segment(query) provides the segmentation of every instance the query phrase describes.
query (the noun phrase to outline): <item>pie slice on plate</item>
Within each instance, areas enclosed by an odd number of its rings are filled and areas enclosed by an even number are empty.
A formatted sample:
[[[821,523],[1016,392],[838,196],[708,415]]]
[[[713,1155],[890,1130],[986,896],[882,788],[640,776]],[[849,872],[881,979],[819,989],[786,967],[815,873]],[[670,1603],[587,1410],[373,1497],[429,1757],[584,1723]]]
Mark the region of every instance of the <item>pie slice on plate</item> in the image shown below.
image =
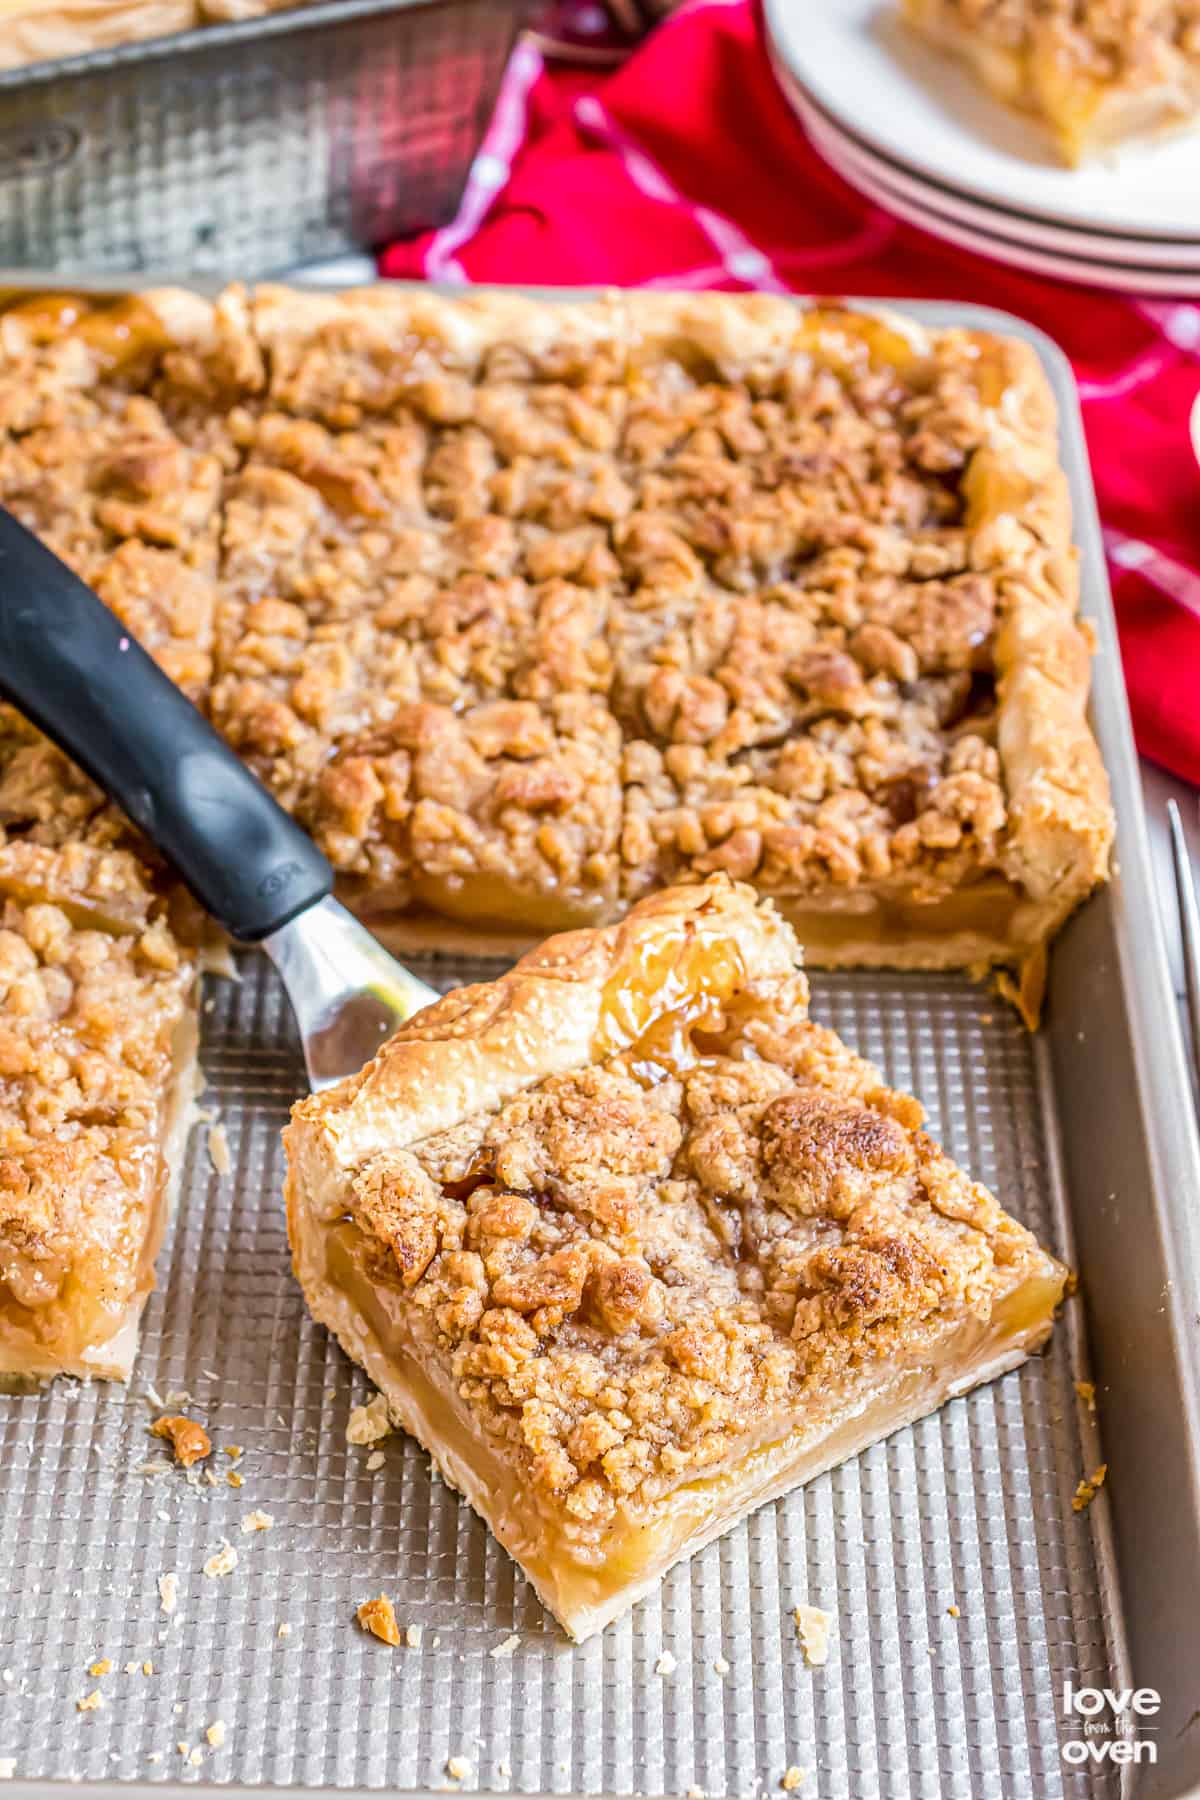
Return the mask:
[[[925,37],[968,63],[985,86],[1001,100],[1037,115],[1051,131],[1065,160],[1075,165],[1126,140],[1144,138],[1200,122],[1200,4],[1188,0],[1004,0],[901,0],[905,16]]]
[[[642,900],[621,924],[555,936],[494,982],[454,992],[413,1019],[358,1076],[297,1104],[286,1133],[288,1222],[296,1270],[311,1308],[384,1392],[395,1419],[423,1442],[445,1478],[467,1496],[573,1638],[591,1635],[655,1585],[665,1571],[760,1505],[976,1384],[1012,1367],[1047,1339],[1066,1271],[921,1131],[922,1109],[811,1018],[794,932],[769,903],[720,876]]]

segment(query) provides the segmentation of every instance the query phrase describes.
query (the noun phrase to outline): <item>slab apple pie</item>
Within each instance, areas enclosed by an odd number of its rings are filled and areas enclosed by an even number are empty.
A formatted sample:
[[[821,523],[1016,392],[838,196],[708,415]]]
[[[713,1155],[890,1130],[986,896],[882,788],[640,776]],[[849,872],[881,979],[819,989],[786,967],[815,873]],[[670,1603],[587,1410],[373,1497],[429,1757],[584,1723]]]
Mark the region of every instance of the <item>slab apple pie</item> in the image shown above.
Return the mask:
[[[1200,0],[900,0],[905,16],[924,36],[969,64],[984,85],[1000,99],[1038,116],[1049,129],[1066,161],[1075,165],[1128,139],[1147,137],[1200,122]]]
[[[383,1390],[395,1418],[427,1447],[445,1478],[464,1493],[573,1637],[589,1636],[656,1583],[664,1572],[763,1502],[1018,1362],[1047,1339],[1066,1271],[921,1131],[922,1107],[810,1018],[797,938],[770,904],[719,876],[642,900],[622,925],[555,936],[493,983],[453,992],[402,1029],[359,1076],[297,1104],[286,1132],[288,1220],[296,1270],[312,1309]]]
[[[168,289],[112,303],[49,295],[0,309],[0,500],[73,564],[312,833],[335,866],[342,896],[391,943],[514,952],[557,930],[610,925],[656,890],[725,873],[772,897],[818,964],[1009,969],[1028,1017],[1037,1014],[1047,940],[1106,871],[1111,825],[1105,777],[1086,718],[1090,639],[1077,617],[1077,575],[1051,395],[1033,351],[1002,337],[760,296],[615,294],[587,303],[549,303],[496,292],[450,300],[418,289],[321,296],[268,287],[207,299]],[[87,856],[115,846],[160,896],[144,845],[117,828],[83,780],[29,733],[0,780],[0,828],[26,858],[68,855],[52,880],[89,881]],[[65,910],[136,959],[137,931]]]

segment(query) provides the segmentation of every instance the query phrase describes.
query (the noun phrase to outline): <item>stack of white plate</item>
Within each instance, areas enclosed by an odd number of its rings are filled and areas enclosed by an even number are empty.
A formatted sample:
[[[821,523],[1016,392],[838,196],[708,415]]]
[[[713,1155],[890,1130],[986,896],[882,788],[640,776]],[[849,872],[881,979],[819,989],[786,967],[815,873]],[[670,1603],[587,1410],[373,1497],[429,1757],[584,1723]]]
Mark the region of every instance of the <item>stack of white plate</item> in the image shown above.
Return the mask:
[[[992,100],[963,66],[921,42],[900,18],[897,0],[765,0],[768,40],[781,85],[817,148],[844,179],[895,215],[959,246],[1035,272],[1132,292],[1200,296],[1200,130],[1130,147],[1078,169],[1066,168],[1036,120]]]

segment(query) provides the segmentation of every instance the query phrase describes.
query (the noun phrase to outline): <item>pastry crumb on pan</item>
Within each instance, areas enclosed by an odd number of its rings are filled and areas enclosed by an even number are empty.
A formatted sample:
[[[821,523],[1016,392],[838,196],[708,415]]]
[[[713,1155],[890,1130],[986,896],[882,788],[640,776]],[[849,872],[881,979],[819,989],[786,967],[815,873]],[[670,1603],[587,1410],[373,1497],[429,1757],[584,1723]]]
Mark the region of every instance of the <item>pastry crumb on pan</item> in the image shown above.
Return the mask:
[[[297,1104],[286,1132],[289,1227],[295,1266],[310,1305],[386,1396],[391,1416],[421,1439],[446,1479],[468,1497],[572,1636],[590,1635],[654,1585],[664,1571],[766,1500],[1021,1359],[1046,1339],[1065,1279],[1060,1266],[922,1131],[923,1110],[808,1015],[808,994],[792,929],[748,888],[719,877],[643,900],[621,925],[556,936],[493,983],[456,991],[414,1017],[358,1076]],[[823,1615],[802,1607],[796,1617],[809,1661],[820,1659]]]

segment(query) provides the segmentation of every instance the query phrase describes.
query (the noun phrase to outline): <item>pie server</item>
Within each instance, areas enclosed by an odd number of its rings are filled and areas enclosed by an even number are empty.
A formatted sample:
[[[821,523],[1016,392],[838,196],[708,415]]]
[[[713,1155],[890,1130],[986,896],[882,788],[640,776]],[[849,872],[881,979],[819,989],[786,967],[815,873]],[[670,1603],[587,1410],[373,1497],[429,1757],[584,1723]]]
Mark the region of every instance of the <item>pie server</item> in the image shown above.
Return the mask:
[[[311,1087],[317,1091],[358,1070],[398,1026],[440,995],[405,969],[332,897],[331,864],[113,614],[62,561],[0,507],[0,697],[11,702],[82,768],[170,861],[201,904],[234,939],[263,947],[283,977],[299,1028]]]

